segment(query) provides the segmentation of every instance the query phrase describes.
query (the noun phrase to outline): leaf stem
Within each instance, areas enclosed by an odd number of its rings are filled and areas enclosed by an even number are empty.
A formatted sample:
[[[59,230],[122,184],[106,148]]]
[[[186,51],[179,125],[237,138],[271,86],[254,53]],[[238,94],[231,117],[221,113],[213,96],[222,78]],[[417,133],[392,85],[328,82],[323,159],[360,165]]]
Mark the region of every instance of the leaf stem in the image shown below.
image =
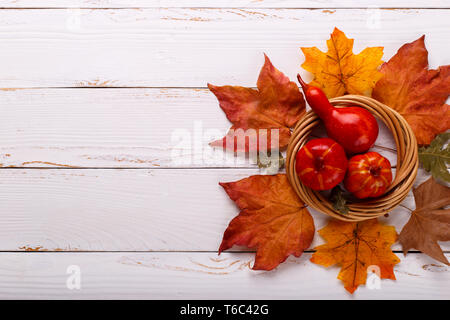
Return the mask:
[[[401,204],[398,205],[406,209],[412,213],[413,211],[413,210]]]

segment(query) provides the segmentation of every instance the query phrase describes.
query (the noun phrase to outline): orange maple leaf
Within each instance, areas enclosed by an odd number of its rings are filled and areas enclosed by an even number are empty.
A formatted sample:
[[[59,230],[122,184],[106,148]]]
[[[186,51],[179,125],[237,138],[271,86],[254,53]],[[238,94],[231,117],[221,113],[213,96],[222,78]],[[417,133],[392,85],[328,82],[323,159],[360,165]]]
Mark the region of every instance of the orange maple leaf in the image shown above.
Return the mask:
[[[353,47],[354,39],[348,39],[343,32],[335,28],[330,38],[327,42],[328,51],[326,53],[321,51],[316,47],[302,47],[301,49],[305,56],[305,61],[301,66],[306,70],[314,74],[314,79],[310,84],[320,88],[324,91],[328,98],[336,97],[346,94],[353,94],[370,95],[371,91],[375,84],[381,77],[381,73],[377,70],[379,65],[382,63],[383,47],[370,47],[365,49],[357,55],[353,54]]]
[[[239,207],[242,211],[230,223],[225,232],[219,250],[219,254],[223,251],[228,249],[234,245],[244,245],[248,247],[257,249],[253,270],[272,270],[287,259],[290,254],[299,257],[310,245],[314,235],[314,223],[310,214],[289,184],[285,173],[272,176],[262,175],[252,176],[235,182],[225,183],[220,183],[230,197]]]
[[[342,280],[347,291],[353,293],[359,285],[365,284],[369,266],[374,266],[380,270],[380,277],[395,280],[395,276],[393,272],[393,266],[401,261],[398,258],[390,249],[391,245],[396,241],[397,235],[394,227],[379,224],[377,219],[373,219],[355,223],[344,222],[332,219],[326,227],[317,232],[328,242],[325,244],[317,247],[311,259],[311,262],[327,267],[337,264],[342,267],[337,279]]]
[[[374,98],[396,110],[406,119],[412,128],[420,145],[428,145],[436,135],[450,129],[450,106],[445,103],[450,93],[450,65],[442,66],[435,70],[428,70],[428,52],[425,47],[424,36],[413,42],[403,45],[391,59],[381,67],[381,71],[384,76],[379,80],[374,89],[373,94]]]
[[[257,83],[258,90],[237,86],[216,86],[208,84],[209,89],[214,93],[227,117],[234,124],[224,139],[211,142],[211,146],[227,148],[236,151],[244,151],[259,150],[260,141],[267,141],[268,148],[272,149],[271,138],[271,131],[262,129],[278,129],[279,139],[279,148],[281,149],[287,146],[291,134],[290,130],[305,113],[305,102],[302,94],[299,90],[298,86],[273,66],[268,57],[265,54],[265,63],[261,70]],[[258,139],[253,143],[249,143],[249,136],[241,141],[242,131],[252,129]],[[226,145],[229,138],[229,146]]]

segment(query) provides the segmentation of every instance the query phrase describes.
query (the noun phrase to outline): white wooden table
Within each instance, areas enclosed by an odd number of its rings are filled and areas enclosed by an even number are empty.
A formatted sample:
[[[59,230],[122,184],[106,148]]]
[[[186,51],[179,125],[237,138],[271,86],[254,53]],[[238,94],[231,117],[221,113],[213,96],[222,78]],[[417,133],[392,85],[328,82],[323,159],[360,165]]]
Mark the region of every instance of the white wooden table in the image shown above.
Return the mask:
[[[355,53],[368,46],[385,46],[384,60],[388,60],[400,46],[425,34],[432,68],[449,63],[450,0],[338,1],[309,0],[305,1],[175,0],[146,1],[142,0],[0,0],[0,164],[0,298],[55,298],[252,299],[355,299],[450,298],[450,268],[416,251],[403,258],[399,244],[392,247],[403,261],[395,268],[397,281],[383,280],[379,291],[361,287],[351,297],[336,278],[339,268],[328,270],[307,261],[312,253],[307,251],[301,258],[290,258],[274,272],[252,272],[253,254],[241,247],[217,257],[217,249],[229,220],[239,211],[218,185],[218,181],[233,181],[260,172],[252,163],[222,164],[188,163],[199,151],[182,156],[174,145],[174,130],[184,130],[194,135],[196,130],[217,129],[225,133],[229,125],[215,98],[206,88],[206,83],[254,86],[265,51],[276,66],[294,80],[303,59],[299,46],[317,46],[325,50],[325,41],[336,25],[355,41]],[[410,214],[400,207],[383,221],[396,226],[398,233]],[[81,289],[67,289],[68,266],[78,266],[81,273]],[[313,211],[317,230],[326,225],[327,217]],[[394,147],[389,135],[384,131],[379,144]],[[413,199],[410,195],[404,205],[414,209]],[[450,244],[441,243],[450,258]],[[391,158],[396,156],[387,150],[377,149]],[[322,242],[317,234],[312,247]],[[425,181],[426,175],[420,174],[417,182]],[[199,147],[208,148],[206,138]]]

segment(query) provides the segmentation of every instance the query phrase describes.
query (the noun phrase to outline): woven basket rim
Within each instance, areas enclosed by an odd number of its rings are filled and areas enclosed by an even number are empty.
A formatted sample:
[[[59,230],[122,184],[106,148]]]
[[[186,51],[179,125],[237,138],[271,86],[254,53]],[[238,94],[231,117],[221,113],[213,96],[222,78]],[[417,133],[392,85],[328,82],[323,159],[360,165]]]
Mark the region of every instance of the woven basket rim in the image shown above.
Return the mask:
[[[287,148],[286,165],[286,173],[290,183],[297,194],[303,202],[314,209],[337,219],[350,222],[357,222],[382,216],[391,211],[403,201],[413,186],[417,173],[419,164],[418,159],[418,147],[416,138],[411,128],[405,119],[396,111],[382,103],[372,98],[359,95],[347,95],[330,99],[331,103],[337,107],[356,106],[365,108],[384,123],[393,135],[397,149],[397,156],[395,177],[385,194],[380,197],[361,201],[348,203],[349,210],[348,214],[343,214],[334,209],[332,203],[320,192],[311,189],[302,184],[295,170],[295,158],[298,151],[307,141],[312,130],[319,124],[320,120],[316,114],[310,110],[298,121],[293,131]]]

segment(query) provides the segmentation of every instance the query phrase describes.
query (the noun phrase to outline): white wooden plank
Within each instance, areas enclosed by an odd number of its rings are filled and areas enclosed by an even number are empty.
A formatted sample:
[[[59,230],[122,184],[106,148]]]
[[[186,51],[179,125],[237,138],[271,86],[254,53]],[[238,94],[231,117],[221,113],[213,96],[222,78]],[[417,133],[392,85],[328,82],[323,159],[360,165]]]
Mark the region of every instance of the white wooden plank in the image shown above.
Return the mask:
[[[0,299],[228,299],[316,299],[448,299],[450,295],[450,273],[447,266],[436,263],[422,254],[410,254],[406,257],[402,257],[402,262],[395,267],[396,281],[382,279],[380,289],[369,289],[363,285],[352,295],[348,294],[337,278],[338,267],[326,269],[309,262],[310,252],[297,259],[290,258],[273,272],[253,271],[249,269],[253,262],[252,254],[243,253],[224,254],[220,256],[210,253],[143,253],[139,254],[127,253],[0,253]],[[69,266],[78,266],[81,276],[80,289],[68,289],[66,283],[70,275],[65,272]]]
[[[9,88],[34,87],[114,86],[181,87],[205,87],[206,83],[254,86],[260,68],[263,62],[263,52],[267,53],[275,65],[293,79],[303,59],[299,46],[318,46],[324,50],[326,40],[336,25],[350,37],[355,39],[355,53],[368,46],[385,46],[385,60],[392,56],[401,45],[426,34],[432,67],[448,63],[446,54],[449,50],[448,33],[449,10],[442,9],[430,10],[414,9],[369,11],[361,9],[338,10],[278,9],[228,9],[156,8],[152,9],[74,10],[0,10],[0,39],[2,46],[0,53],[0,87]]]
[[[150,168],[185,167],[253,167],[255,162],[241,157],[228,156],[220,149],[212,149],[207,143],[223,136],[230,126],[214,95],[205,89],[109,89],[33,89],[0,91],[0,104],[3,108],[0,132],[0,166],[5,167],[136,167]],[[385,127],[381,126],[382,130],[377,141],[377,145],[394,148],[395,146],[391,135]],[[373,148],[389,158],[395,165],[395,153],[378,148]]]
[[[334,8],[369,7],[376,6],[386,8],[438,8],[449,7],[449,2],[446,0],[400,0],[395,1],[385,0],[357,0],[330,0],[326,1],[322,0],[303,0],[301,1],[291,0],[219,0],[137,0],[35,0],[0,0],[0,8],[36,8],[40,7],[49,8],[65,8],[69,7],[96,8],[123,8],[136,7],[143,8],[166,7],[217,7],[234,8],[238,7],[255,8]]]
[[[257,174],[257,170],[243,169],[226,170],[222,169],[170,169],[160,170],[134,169],[113,170],[101,169],[13,169],[0,171],[0,251],[36,250],[63,251],[217,251],[224,231],[230,220],[240,212],[217,183],[238,180],[253,174]],[[388,218],[382,217],[381,221],[396,226],[398,233],[409,218],[409,212],[400,206]],[[327,222],[327,216],[313,211],[316,229],[322,228]],[[414,209],[413,197],[409,196],[404,204],[409,208]],[[311,247],[322,243],[322,239],[317,235]],[[442,247],[447,250],[450,248],[448,243],[442,243]],[[426,179],[427,175],[422,175],[417,183]],[[393,249],[400,250],[400,245],[395,245]]]

